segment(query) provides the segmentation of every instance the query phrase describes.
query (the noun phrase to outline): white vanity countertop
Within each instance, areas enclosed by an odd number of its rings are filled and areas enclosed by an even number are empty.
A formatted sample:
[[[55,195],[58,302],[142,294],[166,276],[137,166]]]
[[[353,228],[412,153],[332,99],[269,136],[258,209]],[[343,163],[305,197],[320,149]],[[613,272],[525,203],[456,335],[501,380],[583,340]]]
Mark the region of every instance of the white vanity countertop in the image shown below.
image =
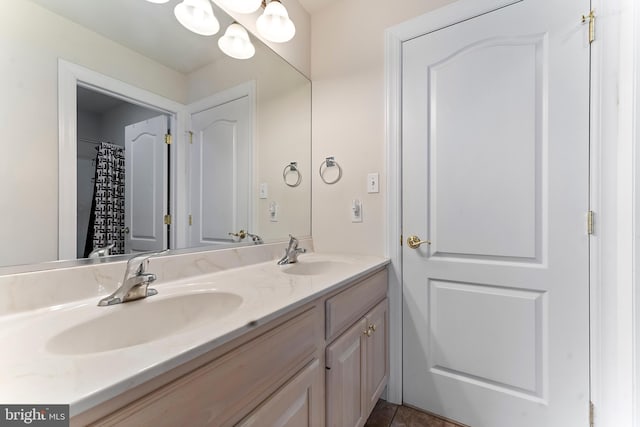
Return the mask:
[[[212,350],[252,329],[334,290],[351,281],[383,267],[389,261],[382,257],[310,253],[299,256],[300,264],[278,266],[274,261],[163,283],[159,281],[153,284],[160,294],[139,301],[107,307],[97,307],[98,299],[92,298],[11,315],[0,316],[0,340],[2,347],[0,354],[0,401],[4,404],[70,404],[71,417],[81,413],[157,376]],[[134,304],[146,304],[176,295],[212,291],[232,293],[241,297],[242,301],[237,309],[223,318],[188,328],[180,332],[145,343],[119,349],[85,354],[53,354],[48,348],[49,339],[71,327],[119,310],[126,310]],[[331,267],[321,274],[287,274],[286,270],[314,263]],[[142,321],[131,324],[130,328],[153,328],[154,324],[146,324]]]

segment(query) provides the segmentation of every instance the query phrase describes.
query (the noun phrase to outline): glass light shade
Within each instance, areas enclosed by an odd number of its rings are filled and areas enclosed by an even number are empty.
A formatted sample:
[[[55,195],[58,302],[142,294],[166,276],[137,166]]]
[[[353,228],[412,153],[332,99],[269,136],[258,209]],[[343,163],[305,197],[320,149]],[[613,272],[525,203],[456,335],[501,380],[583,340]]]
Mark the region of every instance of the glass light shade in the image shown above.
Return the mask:
[[[146,0],[149,2],[157,4],[163,4],[168,2],[171,0]]]
[[[220,25],[213,12],[210,0],[184,0],[174,8],[174,13],[178,21],[186,28],[193,32],[201,35],[210,36],[215,34],[219,31]]]
[[[266,7],[263,14],[258,18],[256,23],[257,29],[261,36],[270,41],[275,42],[286,42],[292,39],[295,34],[295,25],[289,18],[286,8],[277,0],[272,0]]]
[[[224,7],[232,11],[244,14],[250,14],[254,12],[259,9],[262,3],[262,0],[220,0]]]
[[[251,42],[246,29],[237,23],[232,23],[226,30],[224,35],[218,41],[218,45],[223,52],[229,56],[238,59],[248,59],[254,56],[255,52],[255,48]]]

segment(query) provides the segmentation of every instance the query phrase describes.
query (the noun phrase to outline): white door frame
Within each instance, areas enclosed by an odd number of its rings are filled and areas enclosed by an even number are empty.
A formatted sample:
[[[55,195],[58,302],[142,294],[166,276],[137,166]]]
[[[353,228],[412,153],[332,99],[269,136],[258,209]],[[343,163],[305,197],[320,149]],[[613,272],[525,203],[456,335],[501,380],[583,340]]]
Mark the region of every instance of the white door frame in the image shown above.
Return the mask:
[[[58,259],[76,259],[77,212],[76,214],[77,197],[77,85],[83,86],[116,97],[121,98],[129,102],[169,114],[171,118],[170,125],[175,143],[170,148],[174,166],[171,170],[172,201],[171,206],[173,224],[171,238],[172,244],[178,247],[184,247],[187,223],[186,215],[179,215],[186,211],[186,191],[177,189],[182,186],[186,189],[186,157],[184,153],[183,142],[185,131],[185,106],[153,93],[64,60],[58,59],[58,88],[59,164],[58,184],[59,188],[58,225]]]
[[[592,0],[592,6],[596,13],[596,41],[592,46],[591,208],[596,214],[596,233],[591,239],[590,275],[591,279],[591,400],[595,403],[595,425],[629,425],[640,426],[640,354],[637,350],[640,342],[640,292],[634,291],[634,284],[640,285],[640,278],[634,273],[640,266],[640,243],[635,233],[640,233],[640,175],[635,164],[640,161],[640,150],[634,150],[634,143],[640,144],[640,135],[635,126],[640,105],[640,7],[632,0]],[[385,33],[385,79],[387,198],[386,254],[391,260],[389,283],[390,313],[390,374],[387,399],[395,403],[402,403],[402,262],[400,241],[402,232],[401,131],[401,84],[402,42],[521,0],[459,0],[451,4],[388,29]]]

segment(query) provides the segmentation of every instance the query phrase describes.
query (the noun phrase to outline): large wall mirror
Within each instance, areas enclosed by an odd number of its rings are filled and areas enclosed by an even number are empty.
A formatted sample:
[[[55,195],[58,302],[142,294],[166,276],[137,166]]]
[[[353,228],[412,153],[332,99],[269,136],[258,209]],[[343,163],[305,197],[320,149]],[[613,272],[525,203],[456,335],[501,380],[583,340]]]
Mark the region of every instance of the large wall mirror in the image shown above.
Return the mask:
[[[230,58],[220,51],[216,42],[233,19],[213,4],[221,29],[215,36],[205,37],[190,32],[179,24],[172,13],[178,0],[159,5],[143,0],[23,0],[7,3],[0,17],[2,116],[3,154],[0,158],[0,205],[4,220],[0,226],[0,267],[27,265],[86,257],[102,243],[117,243],[113,254],[162,249],[216,248],[285,240],[289,234],[308,237],[311,233],[311,83],[306,77],[251,35],[257,53],[247,61]],[[103,182],[106,175],[121,177],[117,184]],[[102,230],[101,223],[116,224],[115,230]],[[103,235],[113,232],[122,236],[121,240]],[[116,205],[105,214],[105,203]]]

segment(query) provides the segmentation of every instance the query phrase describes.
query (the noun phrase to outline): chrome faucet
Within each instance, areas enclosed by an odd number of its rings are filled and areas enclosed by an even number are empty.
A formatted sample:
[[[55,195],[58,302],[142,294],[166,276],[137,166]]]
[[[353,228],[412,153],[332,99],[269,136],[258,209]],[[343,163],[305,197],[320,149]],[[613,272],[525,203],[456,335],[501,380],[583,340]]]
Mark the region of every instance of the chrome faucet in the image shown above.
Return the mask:
[[[123,303],[158,294],[157,290],[147,287],[158,278],[154,274],[145,272],[148,265],[149,258],[166,253],[167,249],[159,252],[155,251],[136,254],[128,260],[123,280],[121,285],[115,292],[99,301],[98,306],[106,306]]]
[[[110,251],[115,247],[115,243],[111,243],[103,247],[99,247],[92,250],[88,256],[88,258],[96,258],[108,256],[110,255]]]
[[[298,239],[290,235],[290,240],[284,256],[276,263],[279,265],[283,265],[287,264],[296,263],[299,253],[305,253],[306,249],[297,247],[299,243]]]
[[[251,238],[254,244],[257,245],[262,244],[264,243],[261,237],[258,235],[247,232],[246,231],[246,235],[250,238]]]

